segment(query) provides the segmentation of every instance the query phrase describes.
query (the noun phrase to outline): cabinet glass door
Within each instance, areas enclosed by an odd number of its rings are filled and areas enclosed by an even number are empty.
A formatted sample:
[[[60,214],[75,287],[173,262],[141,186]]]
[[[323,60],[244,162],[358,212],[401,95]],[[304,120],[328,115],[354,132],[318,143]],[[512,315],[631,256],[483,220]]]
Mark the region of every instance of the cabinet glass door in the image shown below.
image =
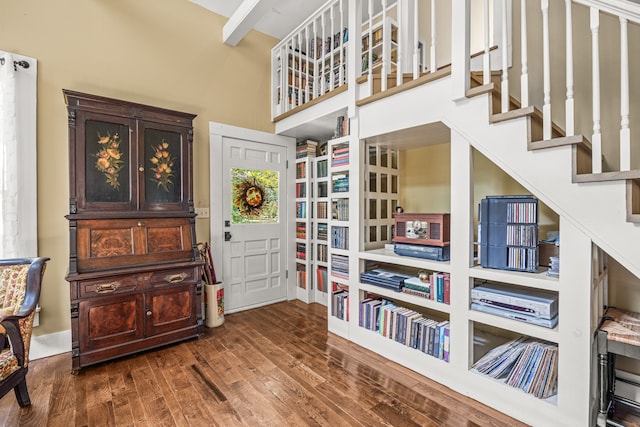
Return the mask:
[[[77,176],[71,176],[72,184],[76,186],[78,210],[103,210],[108,209],[131,210],[137,196],[132,171],[132,163],[136,154],[131,143],[132,134],[130,121],[126,119],[114,118],[88,113],[79,113],[78,130],[79,137],[75,148],[76,170]]]
[[[188,181],[188,168],[184,165],[188,154],[186,132],[179,128],[147,123],[142,123],[144,142],[140,148],[139,160],[140,182],[141,208],[152,210],[179,210],[185,207],[189,196],[185,194],[183,190]]]

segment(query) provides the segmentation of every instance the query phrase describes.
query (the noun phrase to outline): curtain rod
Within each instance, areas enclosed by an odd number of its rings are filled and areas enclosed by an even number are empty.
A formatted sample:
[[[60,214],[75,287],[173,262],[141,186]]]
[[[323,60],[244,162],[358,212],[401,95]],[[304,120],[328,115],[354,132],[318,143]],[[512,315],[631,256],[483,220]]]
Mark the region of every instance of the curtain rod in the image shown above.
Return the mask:
[[[14,68],[17,72],[17,68],[20,67],[25,68],[23,69],[28,69],[30,66],[29,62],[25,60],[20,60],[22,61],[13,61]],[[4,65],[5,63],[5,58],[1,57],[0,60],[0,65]]]

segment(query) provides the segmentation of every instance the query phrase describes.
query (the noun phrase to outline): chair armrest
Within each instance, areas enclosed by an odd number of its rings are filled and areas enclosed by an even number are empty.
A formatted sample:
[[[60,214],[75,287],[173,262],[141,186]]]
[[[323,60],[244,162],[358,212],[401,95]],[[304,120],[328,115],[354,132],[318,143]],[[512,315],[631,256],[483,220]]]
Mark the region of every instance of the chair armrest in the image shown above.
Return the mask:
[[[24,345],[18,322],[17,320],[9,319],[4,319],[0,324],[6,329],[7,335],[11,348],[13,355],[17,358],[19,366],[24,366]]]

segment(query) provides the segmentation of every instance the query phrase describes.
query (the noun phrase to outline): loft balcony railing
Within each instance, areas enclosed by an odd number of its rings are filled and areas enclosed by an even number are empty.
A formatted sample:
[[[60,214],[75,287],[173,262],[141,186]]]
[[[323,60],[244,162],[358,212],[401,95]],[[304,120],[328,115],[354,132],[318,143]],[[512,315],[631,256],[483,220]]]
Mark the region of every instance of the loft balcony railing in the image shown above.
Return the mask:
[[[529,107],[540,112],[543,122],[541,140],[549,140],[560,136],[577,139],[582,134],[591,145],[590,173],[623,172],[640,169],[640,149],[632,146],[632,129],[637,126],[640,115],[640,84],[629,76],[640,75],[640,57],[629,53],[638,51],[640,40],[640,4],[623,0],[331,0],[307,19],[272,50],[272,117],[276,120],[285,113],[292,114],[311,102],[320,103],[324,97],[347,89],[355,91],[355,100],[361,101],[449,66],[454,88],[452,100],[464,99],[470,94],[472,73],[480,75],[480,85],[493,83],[499,94],[500,112]],[[361,23],[350,29],[349,22]]]

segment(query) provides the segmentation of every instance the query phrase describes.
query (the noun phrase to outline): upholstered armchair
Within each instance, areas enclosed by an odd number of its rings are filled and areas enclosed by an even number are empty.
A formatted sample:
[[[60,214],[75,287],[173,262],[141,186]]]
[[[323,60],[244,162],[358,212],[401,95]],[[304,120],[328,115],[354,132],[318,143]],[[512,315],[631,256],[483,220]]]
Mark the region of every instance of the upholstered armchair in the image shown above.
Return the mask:
[[[28,369],[30,342],[35,311],[40,295],[42,278],[48,258],[38,257],[0,260],[0,397],[4,396],[9,390],[14,389],[18,403],[22,408],[31,404],[27,389],[26,376]]]

